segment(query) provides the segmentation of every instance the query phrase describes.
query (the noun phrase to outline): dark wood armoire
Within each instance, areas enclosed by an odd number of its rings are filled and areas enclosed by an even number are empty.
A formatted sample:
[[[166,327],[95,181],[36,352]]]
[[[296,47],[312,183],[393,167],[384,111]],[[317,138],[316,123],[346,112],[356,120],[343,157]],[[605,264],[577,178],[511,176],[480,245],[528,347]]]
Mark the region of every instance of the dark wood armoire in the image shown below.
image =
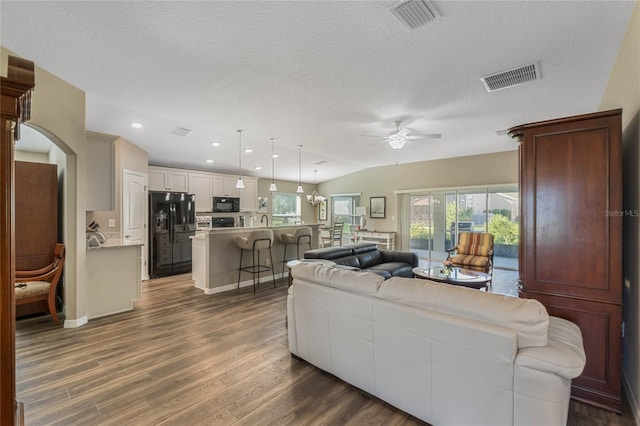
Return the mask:
[[[15,376],[15,308],[14,293],[15,257],[14,224],[14,141],[19,139],[19,124],[30,119],[31,103],[31,93],[34,86],[34,62],[8,56],[7,77],[0,77],[0,211],[0,424],[5,425],[23,424],[23,406],[16,401]]]
[[[519,276],[520,296],[537,299],[545,305],[550,315],[565,318],[581,327],[587,360],[583,374],[573,380],[572,398],[619,413],[621,409],[622,301],[622,220],[625,213],[622,209],[622,146],[621,109],[521,125],[509,129],[509,134],[519,142],[520,164],[520,233]]]
[[[46,266],[53,262],[55,245],[58,241],[58,175],[56,164],[15,161],[15,220],[16,270],[35,270]]]

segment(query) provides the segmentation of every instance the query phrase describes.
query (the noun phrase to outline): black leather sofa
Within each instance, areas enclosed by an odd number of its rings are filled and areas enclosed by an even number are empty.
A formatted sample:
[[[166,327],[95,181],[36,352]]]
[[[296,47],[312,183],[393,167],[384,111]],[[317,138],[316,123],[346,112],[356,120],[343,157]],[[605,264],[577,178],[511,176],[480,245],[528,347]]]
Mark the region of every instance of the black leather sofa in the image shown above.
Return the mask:
[[[412,269],[418,266],[418,256],[412,252],[407,252],[379,250],[375,244],[366,243],[363,243],[352,246],[343,246],[314,249],[304,252],[304,259],[324,259],[333,261],[338,265],[365,271],[373,272],[384,277],[387,279],[393,276],[408,277],[413,277]]]

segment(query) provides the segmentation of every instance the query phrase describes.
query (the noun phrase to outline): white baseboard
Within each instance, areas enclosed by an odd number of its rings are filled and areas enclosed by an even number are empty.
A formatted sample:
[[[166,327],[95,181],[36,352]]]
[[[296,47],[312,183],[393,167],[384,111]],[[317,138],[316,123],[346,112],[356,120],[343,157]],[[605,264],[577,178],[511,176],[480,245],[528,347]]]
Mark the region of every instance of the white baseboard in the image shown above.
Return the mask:
[[[131,311],[135,309],[132,305],[130,308],[127,308],[101,314],[89,317],[90,318],[87,319],[92,320],[108,316]]]
[[[624,371],[622,373],[624,388],[634,420],[637,425],[640,425],[640,405],[638,404],[638,400],[631,387],[627,377]]]
[[[81,326],[87,324],[88,320],[87,316],[86,315],[76,320],[67,320],[65,319],[64,323],[63,328],[76,328]]]
[[[230,284],[218,287],[208,288],[196,287],[204,291],[205,295],[211,295],[233,290],[237,290],[238,286],[237,282],[232,284]],[[253,286],[253,280],[249,280],[245,281],[240,281],[240,288],[248,287]],[[263,276],[257,282],[262,283],[272,282],[273,278],[270,276]],[[277,280],[283,277],[283,274],[275,274],[276,281]]]

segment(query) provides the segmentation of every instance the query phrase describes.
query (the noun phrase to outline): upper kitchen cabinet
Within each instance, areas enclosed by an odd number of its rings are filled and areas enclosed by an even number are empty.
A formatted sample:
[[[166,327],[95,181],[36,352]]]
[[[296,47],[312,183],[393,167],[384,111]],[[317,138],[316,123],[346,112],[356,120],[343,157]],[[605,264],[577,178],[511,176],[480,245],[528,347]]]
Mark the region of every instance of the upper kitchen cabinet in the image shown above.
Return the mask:
[[[167,168],[150,166],[148,170],[148,174],[149,190],[155,191],[189,192],[189,173],[185,170]]]
[[[210,173],[200,172],[188,172],[189,180],[189,190],[188,192],[196,196],[196,212],[201,211],[208,212],[212,211],[212,195],[213,191],[212,182],[212,176]]]
[[[238,189],[235,187],[237,182],[237,175],[232,175],[214,174],[212,177],[213,196],[228,197],[240,197],[240,211],[255,211],[257,208],[257,179],[249,177],[243,176],[244,189]]]
[[[257,197],[258,189],[257,180],[247,178],[243,178],[245,189],[237,189],[240,200],[240,211],[257,211]]]
[[[91,132],[86,132],[87,150],[87,198],[86,209],[89,211],[112,211],[115,207],[115,147],[114,143],[117,138],[116,136]]]
[[[213,196],[225,197],[238,197],[238,191],[235,187],[238,178],[234,175],[220,175],[214,174],[212,178],[213,190]]]

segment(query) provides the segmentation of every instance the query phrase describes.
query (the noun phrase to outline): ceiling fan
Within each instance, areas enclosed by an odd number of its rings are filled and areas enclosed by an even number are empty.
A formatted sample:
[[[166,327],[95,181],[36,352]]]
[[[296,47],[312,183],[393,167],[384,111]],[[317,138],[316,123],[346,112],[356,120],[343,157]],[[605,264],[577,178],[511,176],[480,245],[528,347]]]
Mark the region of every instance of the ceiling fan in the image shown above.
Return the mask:
[[[392,130],[388,135],[380,136],[373,136],[376,137],[385,137],[384,142],[386,142],[395,150],[399,150],[403,148],[408,141],[426,138],[441,138],[441,134],[424,134],[414,133],[414,130],[407,127],[400,128],[401,121],[398,120],[393,122],[396,128],[393,132]]]

